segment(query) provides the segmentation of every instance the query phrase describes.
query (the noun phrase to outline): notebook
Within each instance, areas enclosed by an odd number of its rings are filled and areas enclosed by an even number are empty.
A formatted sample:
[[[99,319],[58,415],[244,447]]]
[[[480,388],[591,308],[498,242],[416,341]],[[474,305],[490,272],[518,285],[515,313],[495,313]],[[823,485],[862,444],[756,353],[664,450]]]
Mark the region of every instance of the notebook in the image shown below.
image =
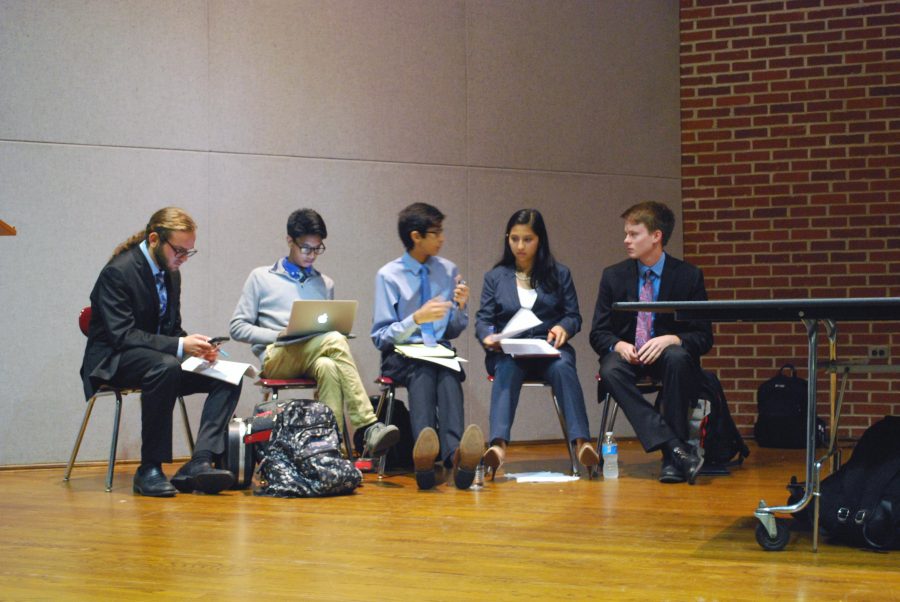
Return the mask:
[[[357,300],[296,300],[293,304],[291,314],[285,335],[279,337],[275,344],[283,345],[303,341],[323,333],[333,331],[349,336],[351,332],[358,304]]]

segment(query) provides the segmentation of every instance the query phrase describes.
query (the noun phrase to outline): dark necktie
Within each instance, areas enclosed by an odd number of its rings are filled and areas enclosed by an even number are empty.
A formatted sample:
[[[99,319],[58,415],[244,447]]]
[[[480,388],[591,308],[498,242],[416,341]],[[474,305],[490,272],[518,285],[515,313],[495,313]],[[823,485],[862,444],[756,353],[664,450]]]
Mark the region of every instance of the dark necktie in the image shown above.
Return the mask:
[[[420,289],[420,305],[423,305],[431,299],[431,292],[429,278],[429,272],[427,266],[422,265],[419,272],[421,288]],[[427,322],[420,325],[423,342],[426,346],[435,346],[437,345],[433,322]]]
[[[165,284],[165,277],[163,272],[158,272],[155,276],[156,286],[159,298],[159,317],[161,323],[167,309],[167,292]]]
[[[651,338],[652,322],[652,312],[642,311],[638,313],[635,340],[635,349],[638,350]],[[639,302],[653,302],[653,285],[652,280],[654,273],[648,269],[644,275],[639,297]]]

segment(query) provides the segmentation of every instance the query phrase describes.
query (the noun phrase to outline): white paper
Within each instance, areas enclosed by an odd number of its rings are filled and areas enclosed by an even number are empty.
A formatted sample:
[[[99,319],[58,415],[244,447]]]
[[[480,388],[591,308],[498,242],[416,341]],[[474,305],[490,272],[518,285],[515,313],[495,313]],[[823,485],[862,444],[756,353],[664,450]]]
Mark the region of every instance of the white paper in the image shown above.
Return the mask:
[[[258,371],[253,365],[246,363],[218,360],[211,364],[204,359],[191,356],[182,363],[182,370],[192,372],[227,382],[234,385],[239,384],[241,380],[245,375],[253,379],[259,375]]]
[[[539,472],[517,473],[506,473],[506,478],[514,479],[519,483],[554,483],[576,481],[581,478],[576,475],[567,475],[560,473],[545,471]]]
[[[539,326],[542,322],[530,309],[520,308],[509,321],[502,332],[488,336],[491,342],[496,342],[506,338],[512,338],[532,328]]]
[[[460,362],[465,362],[466,360],[457,356],[453,350],[441,345],[430,347],[423,344],[410,344],[406,345],[395,345],[395,351],[406,357],[430,362],[453,370],[458,372],[461,371]]]
[[[514,357],[530,356],[535,357],[558,357],[561,355],[559,350],[555,348],[543,339],[502,339],[500,343],[504,352]]]
[[[442,345],[428,346],[421,344],[404,344],[402,345],[395,345],[395,350],[405,356],[416,359],[434,358],[435,357],[452,358],[456,355],[454,351]]]

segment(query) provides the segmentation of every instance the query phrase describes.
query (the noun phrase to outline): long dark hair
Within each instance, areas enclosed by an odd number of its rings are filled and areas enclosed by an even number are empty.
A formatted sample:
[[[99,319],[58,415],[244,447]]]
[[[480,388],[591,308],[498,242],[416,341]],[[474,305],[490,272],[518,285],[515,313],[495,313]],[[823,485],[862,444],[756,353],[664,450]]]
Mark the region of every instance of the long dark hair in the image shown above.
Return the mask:
[[[506,266],[515,269],[515,256],[510,248],[508,240],[511,229],[517,225],[524,225],[530,227],[538,238],[538,247],[532,268],[530,284],[535,290],[540,284],[547,290],[554,290],[559,286],[555,259],[551,253],[549,239],[543,217],[537,209],[522,209],[515,212],[508,220],[503,241],[503,251],[502,258],[493,267]]]

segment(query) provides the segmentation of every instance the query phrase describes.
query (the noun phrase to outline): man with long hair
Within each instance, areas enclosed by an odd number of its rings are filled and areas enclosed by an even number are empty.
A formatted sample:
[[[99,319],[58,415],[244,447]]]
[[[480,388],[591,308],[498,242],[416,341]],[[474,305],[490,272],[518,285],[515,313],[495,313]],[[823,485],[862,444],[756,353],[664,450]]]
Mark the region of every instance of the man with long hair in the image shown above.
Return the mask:
[[[218,356],[217,347],[209,343],[209,336],[188,333],[182,329],[180,310],[181,275],[179,269],[195,253],[196,223],[183,209],[167,207],[153,213],[146,227],[118,246],[98,278],[90,296],[92,313],[81,373],[87,398],[91,398],[102,384],[140,388],[142,392],[142,432],[141,463],[132,481],[134,492],[145,496],[172,497],[177,491],[217,493],[233,484],[231,472],[212,468],[215,457],[224,451],[224,434],[239,400],[241,387],[182,370],[181,361],[192,355],[214,362]],[[172,413],[177,396],[207,391],[193,456],[169,482],[162,470],[162,464],[172,462]]]
[[[702,270],[663,251],[675,227],[675,216],[669,207],[659,202],[643,202],[628,208],[623,214],[627,260],[606,268],[602,274],[589,342],[600,357],[600,373],[603,384],[622,408],[646,451],[662,450],[663,459],[659,480],[664,483],[694,482],[704,460],[688,444],[688,414],[692,404],[698,397],[701,356],[711,349],[713,338],[710,323],[702,321],[679,322],[669,313],[612,311],[613,304],[622,301],[698,301],[707,299]],[[646,401],[637,388],[636,381],[646,374],[661,381],[661,413],[657,413]]]

